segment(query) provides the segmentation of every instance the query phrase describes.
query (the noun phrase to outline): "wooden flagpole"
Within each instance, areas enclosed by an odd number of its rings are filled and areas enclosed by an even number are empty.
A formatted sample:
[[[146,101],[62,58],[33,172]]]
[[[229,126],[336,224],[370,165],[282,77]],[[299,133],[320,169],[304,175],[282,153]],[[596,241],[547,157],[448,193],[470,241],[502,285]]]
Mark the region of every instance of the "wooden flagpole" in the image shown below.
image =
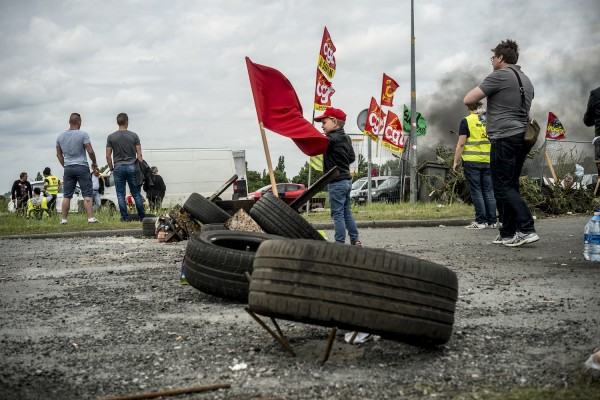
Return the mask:
[[[269,148],[268,149],[268,144],[264,127],[262,120],[259,124],[260,131],[267,163],[272,189],[274,196],[278,197],[278,193],[272,165]]]
[[[559,184],[558,180],[551,161],[550,158],[549,154],[546,147],[545,152],[545,154],[546,160],[548,164],[550,171],[554,180],[554,184],[557,185]]]

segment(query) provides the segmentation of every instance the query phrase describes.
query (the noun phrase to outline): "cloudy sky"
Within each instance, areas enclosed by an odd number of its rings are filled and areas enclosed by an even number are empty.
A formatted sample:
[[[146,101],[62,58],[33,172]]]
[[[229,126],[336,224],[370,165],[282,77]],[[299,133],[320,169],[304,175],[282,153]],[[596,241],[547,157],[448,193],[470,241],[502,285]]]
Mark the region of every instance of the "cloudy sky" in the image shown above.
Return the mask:
[[[55,156],[55,139],[67,127],[70,112],[82,113],[82,129],[88,132],[102,166],[107,135],[117,129],[115,118],[120,111],[130,114],[130,129],[139,134],[143,148],[213,147],[245,148],[249,169],[262,171],[266,166],[244,58],[281,70],[292,82],[303,105],[305,118],[311,119],[317,58],[324,27],[328,28],[337,49],[333,104],[348,113],[347,132],[357,133],[356,117],[380,91],[383,71],[400,83],[394,102],[397,113],[403,103],[410,104],[410,0],[353,1],[269,0],[183,1],[151,1],[24,0],[0,2],[0,160],[0,193],[8,192],[21,171],[28,172],[31,180],[48,165],[62,179],[62,170]],[[563,121],[569,137],[591,139],[594,131],[581,123],[590,89],[600,86],[600,3],[596,0],[498,0],[492,2],[417,0],[415,8],[417,107],[429,122],[427,137],[420,145],[433,147],[441,143],[452,144],[456,140],[448,133],[466,113],[461,98],[490,72],[490,49],[506,37],[517,41],[521,49],[519,63],[536,88],[532,114],[544,123],[550,110]],[[288,176],[294,177],[307,159],[289,139],[267,132],[273,163],[283,154]]]

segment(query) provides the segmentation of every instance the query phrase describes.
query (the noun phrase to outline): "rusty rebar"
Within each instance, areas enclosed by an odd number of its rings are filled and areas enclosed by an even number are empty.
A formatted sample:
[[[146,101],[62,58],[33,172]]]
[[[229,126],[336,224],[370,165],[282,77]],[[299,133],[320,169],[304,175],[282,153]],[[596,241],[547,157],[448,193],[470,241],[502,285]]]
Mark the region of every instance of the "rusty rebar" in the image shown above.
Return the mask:
[[[135,394],[120,396],[110,397],[104,397],[97,400],[125,400],[144,399],[184,394],[211,391],[222,389],[227,389],[232,386],[229,384],[215,384],[211,385],[193,387],[174,389],[160,391],[150,392]]]
[[[324,357],[321,363],[325,363],[329,358],[330,353],[334,342],[337,331],[337,327],[333,327],[329,335],[328,341]]]
[[[243,309],[270,334],[282,347],[294,357],[296,357],[295,353],[289,344],[285,340],[280,337],[269,327],[252,311],[247,307]]]

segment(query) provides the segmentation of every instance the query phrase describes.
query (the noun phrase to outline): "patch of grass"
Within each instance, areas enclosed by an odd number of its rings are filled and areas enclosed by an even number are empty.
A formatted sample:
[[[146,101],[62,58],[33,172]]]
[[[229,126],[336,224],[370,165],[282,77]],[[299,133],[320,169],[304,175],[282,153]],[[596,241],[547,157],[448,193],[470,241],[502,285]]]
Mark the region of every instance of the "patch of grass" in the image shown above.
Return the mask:
[[[418,203],[414,204],[406,203],[395,203],[391,204],[377,203],[373,203],[369,205],[353,206],[352,213],[357,221],[386,220],[425,220],[474,218],[474,206],[461,203],[456,203],[449,205],[439,205],[435,203]],[[301,214],[310,222],[328,222],[332,220],[329,211],[323,212],[312,212],[308,214]]]
[[[564,388],[520,388],[505,392],[498,392],[492,389],[487,389],[477,392],[460,394],[452,398],[454,400],[544,400],[569,400],[592,399],[600,399],[600,382],[593,382],[591,383],[580,383]]]
[[[141,228],[141,221],[133,221],[125,223],[120,221],[120,214],[117,212],[111,214],[107,211],[102,210],[93,214],[101,222],[92,224],[88,223],[85,212],[73,213],[69,214],[67,225],[60,225],[61,218],[59,214],[53,214],[48,218],[41,220],[27,219],[14,213],[4,212],[0,213],[0,236],[51,233],[102,230],[126,229]]]

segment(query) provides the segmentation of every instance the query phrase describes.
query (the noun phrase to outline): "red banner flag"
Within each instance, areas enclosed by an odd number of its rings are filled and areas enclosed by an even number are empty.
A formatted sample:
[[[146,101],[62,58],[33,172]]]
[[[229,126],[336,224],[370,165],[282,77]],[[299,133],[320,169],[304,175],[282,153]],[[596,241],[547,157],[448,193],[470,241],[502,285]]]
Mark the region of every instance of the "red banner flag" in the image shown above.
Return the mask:
[[[317,78],[315,96],[314,104],[315,110],[322,111],[331,106],[331,97],[335,92],[330,81],[324,76],[320,69],[317,69]]]
[[[336,70],[336,63],[334,54],[336,50],[328,31],[325,26],[318,62],[318,66],[329,79],[331,79],[334,77]]]
[[[561,140],[566,138],[564,126],[554,113],[549,112],[546,133],[546,138],[553,140]]]
[[[381,97],[381,106],[385,106],[392,107],[393,105],[393,101],[394,93],[399,86],[399,84],[395,82],[392,78],[383,73],[383,77]]]
[[[258,119],[269,130],[292,139],[302,152],[309,156],[323,154],[327,148],[329,140],[303,117],[301,104],[293,87],[289,81],[282,73],[275,69],[254,63],[246,56],[246,62]]]
[[[404,137],[402,133],[402,123],[400,119],[396,114],[391,111],[388,111],[386,122],[384,130],[382,137],[382,146],[390,149],[395,152],[402,152],[404,148]]]
[[[382,124],[381,123],[382,112],[380,107],[377,103],[374,97],[372,97],[370,105],[367,116],[366,124],[365,125],[364,134],[369,136],[373,141],[378,141],[378,133],[380,130]]]

